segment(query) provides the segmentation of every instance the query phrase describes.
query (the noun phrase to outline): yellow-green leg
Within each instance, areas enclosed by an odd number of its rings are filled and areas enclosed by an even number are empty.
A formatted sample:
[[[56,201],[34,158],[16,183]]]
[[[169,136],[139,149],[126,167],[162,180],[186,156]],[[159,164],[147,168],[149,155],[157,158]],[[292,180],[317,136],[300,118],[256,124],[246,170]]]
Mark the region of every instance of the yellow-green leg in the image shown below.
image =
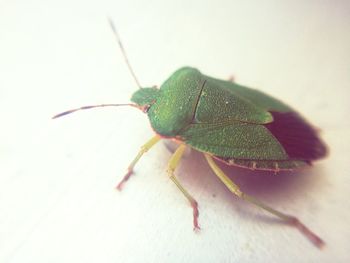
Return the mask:
[[[127,172],[123,178],[118,184],[116,187],[119,190],[121,190],[123,185],[130,177],[133,173],[133,171],[134,167],[139,160],[142,156],[145,153],[161,139],[162,138],[157,135],[153,137],[147,142],[147,143],[143,145],[135,158],[130,164],[128,167]]]
[[[194,230],[200,229],[198,222],[199,211],[198,210],[198,204],[197,202],[187,191],[180,183],[175,176],[174,173],[175,170],[178,165],[181,158],[186,148],[185,144],[181,144],[174,153],[169,161],[167,171],[170,178],[184,195],[190,203],[192,207],[193,211],[193,220]]]
[[[242,192],[236,184],[220,169],[209,154],[204,154],[207,161],[209,165],[215,173],[231,192],[241,198],[274,215],[280,218],[289,224],[293,225],[300,230],[302,234],[303,234],[313,243],[320,248],[325,244],[324,241],[315,234],[310,230],[295,217],[285,214],[274,209],[263,203],[257,199]]]

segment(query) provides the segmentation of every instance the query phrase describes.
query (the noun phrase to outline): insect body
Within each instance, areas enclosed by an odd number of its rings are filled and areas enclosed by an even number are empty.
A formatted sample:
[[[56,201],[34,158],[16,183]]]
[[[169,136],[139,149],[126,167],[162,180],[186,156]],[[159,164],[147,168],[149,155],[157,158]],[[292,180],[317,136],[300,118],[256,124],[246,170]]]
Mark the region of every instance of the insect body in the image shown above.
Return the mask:
[[[161,137],[174,138],[199,151],[204,152],[230,165],[235,165],[258,170],[290,170],[304,166],[325,155],[326,149],[311,126],[289,107],[281,102],[259,91],[230,82],[216,79],[201,74],[197,69],[185,67],[178,70],[159,88],[143,88],[135,92],[131,99],[138,107],[146,109],[152,128]]]
[[[132,173],[135,165],[144,153],[162,139],[172,139],[180,144],[170,159],[167,170],[169,177],[181,191],[190,203],[193,209],[193,219],[194,229],[199,229],[198,218],[198,206],[195,200],[175,177],[174,172],[187,146],[202,153],[213,171],[233,194],[271,213],[297,228],[311,241],[320,248],[324,243],[319,237],[312,232],[295,217],[280,212],[270,207],[253,197],[242,192],[238,186],[219,168],[214,159],[232,165],[257,170],[267,170],[275,172],[282,170],[292,170],[309,165],[313,161],[326,156],[326,147],[319,138],[316,131],[297,113],[293,109],[281,102],[259,91],[245,87],[229,81],[220,80],[204,75],[195,68],[184,67],[178,70],[158,88],[152,87],[139,89],[131,97],[132,104],[106,104],[82,107],[64,112],[55,116],[55,118],[80,110],[108,106],[131,106],[139,109],[148,115],[151,125],[156,135],[143,145],[139,153],[129,166],[127,173],[117,187],[120,191],[124,182],[128,180]],[[118,35],[119,43],[129,67],[132,72]]]

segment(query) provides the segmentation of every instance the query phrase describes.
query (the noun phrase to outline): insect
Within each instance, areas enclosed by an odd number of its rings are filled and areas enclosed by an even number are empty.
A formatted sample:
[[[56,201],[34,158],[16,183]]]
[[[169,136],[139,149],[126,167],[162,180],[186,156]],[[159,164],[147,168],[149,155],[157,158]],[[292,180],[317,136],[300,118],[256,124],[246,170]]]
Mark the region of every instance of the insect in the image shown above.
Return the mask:
[[[144,144],[135,158],[130,164],[126,174],[117,187],[119,191],[132,174],[135,166],[139,159],[158,142],[163,139],[169,139],[178,143],[178,147],[169,160],[167,172],[170,178],[191,204],[193,211],[193,221],[194,229],[200,229],[198,222],[199,211],[197,202],[187,190],[179,182],[174,173],[186,148],[189,147],[202,153],[212,170],[231,192],[238,197],[274,215],[298,229],[315,245],[320,248],[324,245],[324,241],[311,231],[295,217],[278,211],[242,191],[222,170],[215,161],[219,161],[231,166],[237,166],[258,171],[263,170],[275,172],[286,170],[293,170],[309,165],[314,161],[325,156],[327,152],[326,146],[318,136],[317,131],[309,124],[295,111],[285,104],[259,91],[228,81],[220,80],[204,75],[195,68],[185,67],[178,70],[165,81],[159,88],[153,87],[141,87],[131,67],[119,36],[111,20],[111,26],[117,39],[127,65],[139,88],[132,96],[130,104],[106,104],[86,106],[64,112],[54,116],[56,118],[81,110],[111,106],[129,106],[137,108],[146,114],[155,133],[154,137]]]

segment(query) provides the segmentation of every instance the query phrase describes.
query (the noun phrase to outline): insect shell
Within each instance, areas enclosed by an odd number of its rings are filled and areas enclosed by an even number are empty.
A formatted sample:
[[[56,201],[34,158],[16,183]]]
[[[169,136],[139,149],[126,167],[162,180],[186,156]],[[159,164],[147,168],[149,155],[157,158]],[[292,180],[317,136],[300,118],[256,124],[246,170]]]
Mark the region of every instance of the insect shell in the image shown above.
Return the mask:
[[[217,79],[201,74],[197,69],[185,67],[176,71],[160,88],[141,88],[132,95],[131,101],[146,112],[153,130],[162,138],[175,138],[198,151],[207,153],[216,159],[227,164],[258,170],[270,170],[276,172],[282,170],[291,170],[308,165],[313,161],[324,157],[327,151],[325,146],[318,136],[314,128],[303,119],[300,115],[287,105],[257,90],[245,87],[231,82]]]
[[[234,195],[276,216],[297,229],[315,245],[320,248],[324,245],[324,241],[293,216],[285,214],[270,207],[259,200],[242,192],[238,186],[219,168],[214,159],[226,164],[256,170],[268,170],[276,173],[281,170],[294,170],[309,165],[314,161],[325,156],[327,152],[326,146],[320,139],[315,129],[309,124],[294,110],[280,101],[259,91],[228,81],[216,79],[202,74],[195,68],[185,67],[178,70],[158,88],[142,88],[139,83],[129,63],[119,37],[111,21],[111,26],[116,36],[126,62],[136,82],[140,88],[131,97],[132,104],[106,104],[86,106],[64,112],[53,116],[57,118],[81,110],[110,106],[131,106],[139,109],[148,115],[151,125],[156,135],[143,145],[141,149],[129,166],[126,174],[117,187],[119,191],[132,174],[136,164],[145,152],[162,139],[172,139],[180,144],[170,159],[167,170],[170,178],[191,204],[193,211],[193,225],[195,230],[200,228],[198,222],[199,211],[197,202],[187,191],[176,178],[174,172],[187,146],[203,153],[209,165],[215,174]]]

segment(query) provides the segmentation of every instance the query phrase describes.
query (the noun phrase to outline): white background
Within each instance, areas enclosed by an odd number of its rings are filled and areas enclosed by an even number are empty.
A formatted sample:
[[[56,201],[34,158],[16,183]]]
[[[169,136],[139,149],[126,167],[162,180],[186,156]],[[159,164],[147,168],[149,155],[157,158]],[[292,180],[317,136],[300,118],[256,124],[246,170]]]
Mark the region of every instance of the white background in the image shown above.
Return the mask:
[[[59,1],[12,1],[0,0],[0,263],[28,262],[307,262],[350,262],[350,211],[349,125],[350,43],[350,1],[202,1],[116,1],[63,0]],[[260,89],[281,99],[296,108],[319,128],[330,149],[330,157],[316,163],[312,169],[286,174],[253,173],[233,168],[225,170],[246,192],[260,198],[274,207],[297,216],[328,243],[323,251],[318,250],[296,230],[232,196],[209,169],[203,157],[197,153],[185,158],[178,172],[179,178],[199,202],[201,233],[192,232],[192,212],[187,202],[168,178],[165,172],[170,153],[161,142],[139,162],[135,174],[120,193],[113,188],[122,177],[128,165],[138,150],[153,134],[145,115],[132,108],[108,108],[77,113],[58,120],[50,120],[52,115],[72,107],[100,103],[126,103],[137,88],[128,71],[107,21],[107,15],[114,20],[136,73],[143,86],[159,85],[178,68],[185,65],[195,66],[205,74],[224,79],[233,74],[237,82]]]

